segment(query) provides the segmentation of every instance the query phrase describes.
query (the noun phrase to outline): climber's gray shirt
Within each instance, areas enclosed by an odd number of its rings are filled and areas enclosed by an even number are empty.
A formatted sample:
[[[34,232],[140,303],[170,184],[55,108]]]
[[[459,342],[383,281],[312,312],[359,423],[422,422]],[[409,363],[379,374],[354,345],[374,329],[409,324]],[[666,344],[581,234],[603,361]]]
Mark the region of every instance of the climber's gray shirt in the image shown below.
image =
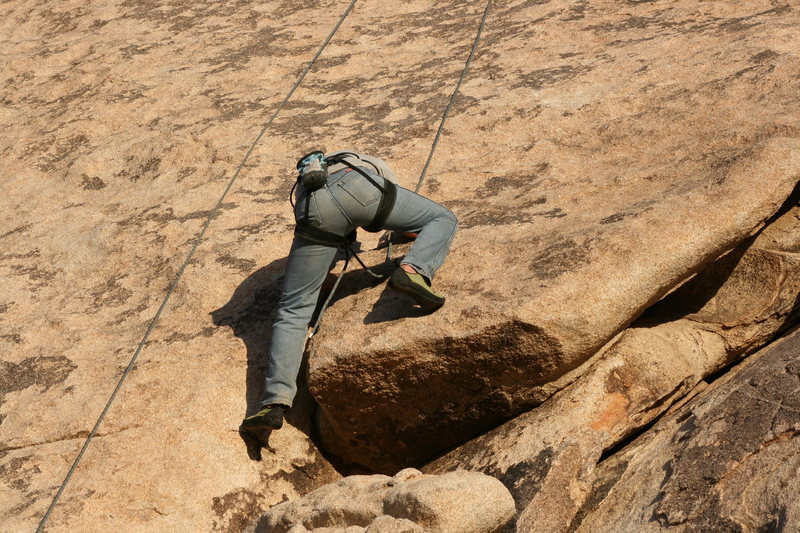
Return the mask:
[[[325,155],[327,157],[335,156],[341,154],[350,154],[343,158],[353,166],[361,167],[365,167],[375,171],[378,175],[397,184],[397,179],[389,167],[386,162],[376,157],[357,153],[355,151],[344,151],[338,151]],[[348,168],[344,163],[336,163],[328,167],[329,174],[331,175],[343,169]]]

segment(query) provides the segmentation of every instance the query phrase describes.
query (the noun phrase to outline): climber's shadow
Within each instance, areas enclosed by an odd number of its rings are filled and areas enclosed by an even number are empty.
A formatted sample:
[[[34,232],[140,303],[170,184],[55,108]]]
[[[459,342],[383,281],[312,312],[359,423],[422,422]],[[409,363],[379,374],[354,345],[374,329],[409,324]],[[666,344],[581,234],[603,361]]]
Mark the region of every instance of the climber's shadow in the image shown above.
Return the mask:
[[[384,288],[380,295],[364,318],[362,323],[369,324],[387,322],[403,318],[418,317],[428,315],[431,311],[426,311],[415,305],[411,299],[390,289],[386,281],[393,271],[398,267],[401,256],[392,260],[383,260],[373,265],[365,254],[363,258],[367,263],[368,271],[351,258],[350,267],[344,275],[328,306],[333,307],[338,301],[365,290],[384,284]],[[331,274],[325,284],[311,323],[315,322],[325,299],[332,288],[336,278]]]
[[[415,305],[409,297],[397,293],[390,289],[387,285],[373,305],[372,309],[365,316],[363,323],[368,324],[387,322],[403,318],[409,318],[425,316],[432,313]]]
[[[264,381],[268,364],[268,354],[272,336],[272,328],[281,292],[287,258],[281,258],[251,273],[235,290],[226,305],[209,313],[215,326],[229,326],[235,335],[244,342],[247,352],[246,393],[246,411],[244,416],[249,416],[257,411],[264,389]],[[304,355],[297,381],[298,390],[291,410],[287,413],[286,422],[302,431],[312,438],[312,423],[315,407],[315,403],[308,389],[306,380],[307,366],[307,354]],[[340,283],[328,306],[358,292],[379,285],[386,280],[373,277],[363,269],[347,270]],[[269,445],[270,432],[266,432],[257,438],[240,432],[251,459],[260,460],[263,446],[272,451]],[[336,278],[333,274],[329,274],[323,285],[311,323],[315,323],[323,305],[332,289]],[[403,315],[386,309],[379,312],[377,321],[391,320]],[[384,263],[370,268],[377,274],[384,275],[391,270],[391,264]],[[343,257],[338,256],[332,267],[335,273]],[[400,306],[406,309],[411,306]]]
[[[246,391],[246,416],[251,415],[257,410],[264,386],[264,378],[268,361],[267,356],[272,334],[271,327],[280,295],[286,258],[272,262],[249,275],[236,289],[226,304],[220,308],[210,313],[213,323],[217,326],[227,326],[231,328],[234,335],[244,342],[247,352]],[[308,410],[308,402],[304,399],[307,394],[299,393],[297,402],[287,418],[287,422],[302,428],[302,419]],[[251,459],[260,460],[262,446],[257,440],[240,432]],[[269,449],[269,432],[260,436],[265,446]]]

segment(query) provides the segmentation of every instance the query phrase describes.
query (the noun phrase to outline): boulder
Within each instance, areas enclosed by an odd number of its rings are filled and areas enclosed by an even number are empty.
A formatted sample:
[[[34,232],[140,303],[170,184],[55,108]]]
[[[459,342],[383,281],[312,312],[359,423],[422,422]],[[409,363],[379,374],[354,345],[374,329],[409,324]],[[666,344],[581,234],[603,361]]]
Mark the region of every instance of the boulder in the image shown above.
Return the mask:
[[[575,372],[579,378],[539,407],[458,448],[424,467],[425,472],[439,473],[458,468],[484,472],[501,480],[513,493],[517,504],[516,531],[550,533],[568,531],[595,483],[595,467],[603,454],[655,419],[707,377],[763,345],[800,317],[800,208],[793,206],[771,223],[755,239],[741,245],[666,297],[610,344],[594,360]]]
[[[433,284],[449,298],[443,308],[428,316],[358,270],[348,276],[309,349],[309,387],[320,406],[319,429],[324,447],[345,462],[385,473],[420,464],[537,405],[576,377],[574,371],[665,294],[756,232],[791,193],[800,175],[800,56],[794,44],[800,37],[797,8],[764,1],[742,3],[677,1],[666,5],[650,2],[576,4],[565,0],[495,5],[421,191],[451,208],[461,221],[450,255]],[[383,262],[383,250],[364,255],[369,265]]]
[[[589,496],[569,527],[574,532],[737,531],[744,533],[764,531],[796,531],[800,529],[800,396],[798,390],[800,379],[800,331],[796,330],[785,338],[768,346],[707,388],[694,399],[657,423],[652,429],[598,465]]]
[[[416,469],[404,469],[392,477],[382,475],[360,476],[349,476],[311,492],[302,498],[275,506],[264,515],[255,530],[267,533],[296,533],[308,531],[315,533],[351,533],[358,532],[381,533],[489,533],[499,531],[511,518],[514,512],[514,501],[507,489],[496,479],[480,473],[459,471],[436,476],[423,474]]]

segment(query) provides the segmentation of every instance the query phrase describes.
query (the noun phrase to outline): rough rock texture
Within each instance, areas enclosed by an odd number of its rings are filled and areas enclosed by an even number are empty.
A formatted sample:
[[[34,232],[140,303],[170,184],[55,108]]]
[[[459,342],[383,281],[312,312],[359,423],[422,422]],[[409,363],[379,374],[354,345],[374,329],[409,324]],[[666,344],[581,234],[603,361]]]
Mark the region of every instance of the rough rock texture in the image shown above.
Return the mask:
[[[580,508],[584,505],[594,482],[594,468],[603,453],[668,409],[672,403],[686,395],[703,378],[769,341],[777,332],[800,319],[800,208],[794,206],[771,223],[753,240],[738,247],[669,295],[609,345],[597,360],[578,371],[580,378],[537,408],[451,452],[426,467],[425,472],[442,472],[456,468],[479,470],[498,477],[514,494],[518,512],[515,521],[516,531],[551,533],[568,530]]]
[[[475,59],[422,190],[453,209],[461,223],[451,254],[434,285],[450,298],[444,308],[426,317],[388,290],[354,273],[310,349],[309,385],[322,410],[320,428],[325,447],[345,460],[387,473],[422,462],[544,401],[570,380],[565,377],[668,291],[756,231],[780,206],[800,177],[800,10],[783,2],[656,2],[596,3],[555,0],[547,2],[514,1],[494,5]],[[380,251],[369,262],[381,262]]]
[[[599,465],[591,495],[570,529],[577,532],[720,531],[752,532],[800,530],[800,330],[795,332],[753,356],[733,372],[711,385],[690,403],[677,410],[623,450]]]
[[[0,511],[4,531],[33,531],[43,516],[215,204],[250,145],[348,4],[340,1],[292,2],[281,0],[198,3],[140,0],[43,2],[11,0],[0,5],[0,181],[2,295],[0,299]],[[292,216],[287,200],[295,159],[311,147],[354,147],[387,158],[402,176],[418,174],[473,37],[480,6],[426,0],[414,2],[359,1],[311,73],[259,143],[201,243],[106,418],[48,521],[48,531],[103,530],[236,531],[267,507],[339,478],[310,440],[309,401],[301,399],[288,427],[273,435],[260,463],[250,461],[236,429],[261,392],[269,328],[292,232]]]
[[[0,509],[4,532],[35,530],[135,351],[139,357],[47,523],[47,531],[237,531],[268,507],[339,478],[309,439],[311,400],[303,394],[285,429],[273,434],[260,462],[249,461],[235,427],[260,396],[269,329],[293,226],[286,200],[296,157],[312,148],[356,148],[386,158],[407,187],[413,188],[475,34],[483,5],[465,2],[360,0],[240,172],[140,353],[139,343],[241,159],[348,3],[344,2],[112,0],[50,2],[11,0],[0,3],[0,213],[0,277]],[[610,4],[513,1],[496,5],[425,182],[424,193],[451,206],[463,222],[450,259],[436,282],[451,298],[444,310],[424,318],[356,272],[349,277],[314,348],[325,439],[345,457],[391,469],[449,446],[548,396],[564,383],[551,380],[577,365],[643,309],[684,278],[758,228],[792,187],[798,158],[797,2],[695,2]],[[326,380],[333,354],[340,355],[338,381]],[[352,458],[340,449],[356,432]],[[398,458],[387,465],[378,448]]]
[[[489,476],[474,472],[457,471],[437,476],[425,475],[414,469],[404,469],[392,477],[382,475],[362,476],[348,476],[333,484],[322,487],[300,499],[274,506],[262,519],[255,530],[273,533],[296,533],[308,531],[315,533],[343,533],[370,532],[415,533],[419,532],[442,533],[487,533],[499,531],[514,515],[514,500],[502,483]]]

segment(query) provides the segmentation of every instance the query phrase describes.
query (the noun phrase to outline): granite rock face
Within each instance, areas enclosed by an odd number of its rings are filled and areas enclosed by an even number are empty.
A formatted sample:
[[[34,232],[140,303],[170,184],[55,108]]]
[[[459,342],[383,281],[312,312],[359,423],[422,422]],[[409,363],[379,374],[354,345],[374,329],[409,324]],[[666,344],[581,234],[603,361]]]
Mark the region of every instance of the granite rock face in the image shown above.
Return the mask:
[[[498,531],[510,520],[514,512],[514,501],[507,489],[496,479],[480,473],[460,471],[437,476],[425,475],[415,469],[404,469],[392,477],[382,475],[362,476],[348,476],[333,484],[322,487],[300,499],[275,506],[261,519],[256,530],[271,533],[298,533],[308,531],[315,533],[391,532],[396,533],[490,533]]]
[[[163,0],[76,1],[11,0],[0,3],[0,213],[0,277],[0,510],[4,531],[34,531],[102,412],[106,416],[48,519],[46,531],[242,531],[272,505],[296,498],[342,477],[312,441],[314,403],[304,383],[286,427],[272,434],[259,462],[251,460],[235,429],[262,393],[266,352],[293,223],[287,200],[297,156],[312,149],[358,149],[387,159],[405,187],[414,189],[445,107],[468,55],[485,4],[440,0],[360,0],[242,167],[242,159],[349,3],[344,1],[291,2],[280,0],[192,3]],[[773,214],[797,181],[800,95],[797,2],[633,2],[623,5],[514,0],[494,6],[470,71],[434,155],[422,193],[451,207],[462,223],[450,257],[435,282],[450,300],[440,312],[426,317],[358,271],[349,274],[310,350],[310,385],[321,404],[319,429],[331,450],[345,460],[391,472],[453,446],[548,398],[583,372],[585,360],[667,292],[754,232]],[[367,524],[375,531],[413,526],[387,515]],[[742,334],[736,345],[756,345],[759,334]],[[363,254],[372,265],[382,262],[382,250]],[[138,357],[117,394],[116,387],[135,353]],[[364,248],[374,248],[378,237],[362,236]],[[765,274],[784,268],[775,259]]]
[[[243,1],[205,4],[152,0],[77,2],[13,1],[0,3],[0,181],[0,227],[2,294],[0,298],[0,508],[4,531],[33,531],[40,522],[137,348],[140,355],[47,523],[47,531],[104,530],[237,531],[268,507],[340,478],[310,439],[312,402],[306,392],[285,428],[273,434],[260,462],[252,462],[236,430],[241,419],[257,403],[262,390],[271,322],[294,224],[287,198],[297,157],[311,148],[357,148],[386,158],[400,174],[413,175],[424,163],[440,115],[468,52],[480,7],[459,3],[359,1],[309,75],[258,144],[220,207],[145,344],[142,339],[228,182],[256,137],[346,8],[346,2]]]
[[[577,532],[683,531],[797,531],[800,527],[800,363],[800,332],[796,331],[746,360],[738,369],[710,386],[691,402],[672,413],[644,435],[598,466],[591,493],[570,529]]]
[[[800,175],[800,53],[794,43],[800,39],[800,15],[797,8],[782,3],[678,2],[581,3],[554,1],[497,3],[491,13],[475,59],[421,192],[449,206],[461,220],[452,251],[433,285],[451,298],[434,314],[422,317],[404,298],[354,272],[310,348],[309,387],[321,407],[320,429],[324,445],[342,460],[387,473],[422,462],[544,401],[568,382],[573,371],[670,290],[757,231],[790,194]],[[380,263],[383,252],[374,253],[369,262]]]
[[[788,325],[798,322],[800,311],[800,209],[795,205],[779,216],[757,236],[726,255],[662,300],[603,350],[594,361],[577,370],[578,379],[537,408],[460,447],[425,467],[425,472],[440,473],[456,468],[481,471],[499,478],[513,492],[518,510],[511,531],[551,533],[569,531],[578,513],[590,497],[591,487],[597,484],[594,471],[602,454],[660,415],[695,388],[705,378],[765,344]]]

